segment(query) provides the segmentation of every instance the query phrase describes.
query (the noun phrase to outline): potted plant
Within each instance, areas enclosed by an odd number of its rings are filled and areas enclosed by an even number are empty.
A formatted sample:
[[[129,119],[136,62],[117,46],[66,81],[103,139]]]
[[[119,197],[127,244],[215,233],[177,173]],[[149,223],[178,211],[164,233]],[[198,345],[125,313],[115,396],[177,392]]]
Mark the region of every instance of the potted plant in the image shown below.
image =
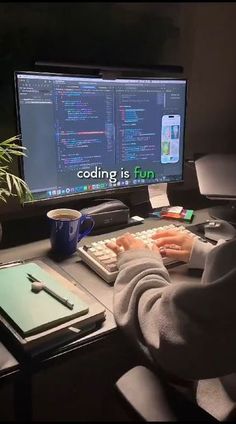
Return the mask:
[[[20,134],[0,142],[0,201],[7,203],[7,199],[11,196],[17,196],[22,204],[25,199],[29,200],[32,199],[32,196],[28,186],[27,185],[24,180],[13,174],[9,172],[9,167],[14,157],[19,156],[26,156],[26,148],[18,144],[20,139]],[[1,240],[2,232],[2,228],[0,223],[0,242]]]

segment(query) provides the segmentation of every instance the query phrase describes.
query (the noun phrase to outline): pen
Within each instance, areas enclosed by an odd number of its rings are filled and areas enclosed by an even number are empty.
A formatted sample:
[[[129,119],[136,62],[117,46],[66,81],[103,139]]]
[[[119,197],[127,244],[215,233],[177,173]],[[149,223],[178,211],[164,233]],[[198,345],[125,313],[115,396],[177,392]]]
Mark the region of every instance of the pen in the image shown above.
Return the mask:
[[[43,290],[53,297],[61,303],[67,307],[72,310],[74,306],[74,304],[67,299],[59,295],[49,288],[46,284],[32,276],[31,274],[27,273],[28,277],[32,284],[32,292],[33,290],[36,294],[37,293],[42,290]]]

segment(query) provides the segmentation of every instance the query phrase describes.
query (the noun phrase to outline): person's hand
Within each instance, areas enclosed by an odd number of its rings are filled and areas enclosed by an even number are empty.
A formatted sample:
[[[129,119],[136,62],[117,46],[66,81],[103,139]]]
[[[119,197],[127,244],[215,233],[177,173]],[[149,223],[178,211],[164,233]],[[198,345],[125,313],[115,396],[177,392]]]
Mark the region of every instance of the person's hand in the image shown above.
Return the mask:
[[[134,249],[139,250],[137,249],[142,249],[146,248],[146,246],[144,242],[140,240],[135,238],[132,234],[128,233],[125,234],[121,236],[122,237],[117,238],[116,243],[109,242],[105,245],[117,254],[117,255],[123,251]]]
[[[189,261],[194,241],[194,237],[190,235],[180,231],[176,230],[168,230],[166,231],[158,232],[151,237],[155,240],[156,245],[160,250],[161,255],[177,260],[185,262]]]

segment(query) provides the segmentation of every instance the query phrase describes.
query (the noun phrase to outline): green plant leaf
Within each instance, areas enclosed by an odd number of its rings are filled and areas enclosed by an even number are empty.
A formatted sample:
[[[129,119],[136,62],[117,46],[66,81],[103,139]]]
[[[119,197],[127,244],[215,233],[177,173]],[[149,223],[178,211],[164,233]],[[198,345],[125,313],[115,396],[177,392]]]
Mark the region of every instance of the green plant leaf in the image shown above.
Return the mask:
[[[8,174],[6,174],[6,179],[9,190],[10,193],[12,191],[12,187],[10,175]]]
[[[7,197],[12,196],[18,196],[18,197],[22,203],[26,198],[33,201],[33,197],[29,188],[25,181],[19,177],[10,173],[9,172],[9,165],[12,161],[15,155],[17,157],[22,156],[27,157],[26,153],[27,149],[25,147],[18,144],[21,138],[21,135],[17,135],[5,140],[0,142],[0,200],[6,202]]]
[[[7,150],[8,149],[4,149],[0,150],[0,159],[2,159],[8,162],[12,161],[13,158],[11,156]],[[7,158],[4,157],[6,156]]]
[[[17,136],[14,136],[1,142],[0,141],[0,145],[7,145],[12,143],[13,142],[18,141],[22,138],[21,137],[20,135],[15,135]]]
[[[15,156],[26,156],[24,152],[17,151],[12,149],[8,149],[8,153],[13,154]]]
[[[16,143],[12,143],[9,147],[14,148],[21,150],[27,150],[27,148],[23,146],[15,144]]]
[[[10,196],[10,194],[8,190],[0,188],[0,199],[6,203],[6,201],[7,203],[6,198]]]

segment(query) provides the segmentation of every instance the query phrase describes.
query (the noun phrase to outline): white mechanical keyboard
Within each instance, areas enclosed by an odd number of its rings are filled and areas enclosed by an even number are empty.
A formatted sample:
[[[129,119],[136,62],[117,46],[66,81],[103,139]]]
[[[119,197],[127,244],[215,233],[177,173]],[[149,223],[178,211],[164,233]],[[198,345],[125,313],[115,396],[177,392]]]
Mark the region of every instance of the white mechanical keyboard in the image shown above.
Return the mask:
[[[85,245],[78,248],[78,252],[83,261],[109,284],[115,283],[114,282],[118,273],[117,262],[117,255],[110,249],[106,247],[106,243],[111,242],[115,242],[117,238],[112,238],[110,239],[106,239],[97,242],[93,242],[89,245]],[[155,242],[151,238],[153,234],[171,229],[176,229],[179,231],[187,233],[193,237],[199,237],[191,232],[181,225],[174,225],[173,224],[160,227],[154,228],[135,233],[133,233],[133,236],[141,240],[145,243],[148,248]],[[179,261],[164,257],[163,259],[164,265],[168,267],[168,266],[179,263]]]

